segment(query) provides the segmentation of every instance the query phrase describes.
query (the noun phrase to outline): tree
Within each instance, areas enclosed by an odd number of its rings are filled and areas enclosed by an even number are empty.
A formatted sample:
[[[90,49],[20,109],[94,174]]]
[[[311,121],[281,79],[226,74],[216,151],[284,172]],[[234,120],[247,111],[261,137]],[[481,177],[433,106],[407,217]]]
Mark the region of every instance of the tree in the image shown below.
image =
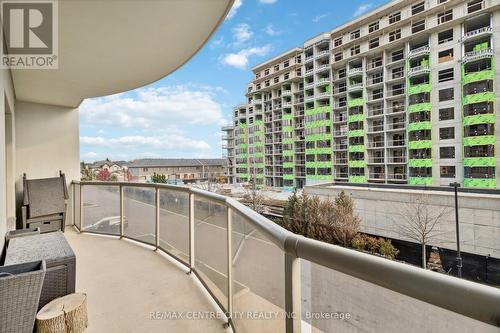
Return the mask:
[[[341,245],[346,247],[351,245],[353,239],[359,231],[360,219],[354,212],[354,201],[342,191],[333,202],[331,199],[321,200],[316,196],[310,197],[305,194],[298,196],[294,193],[289,199],[284,209],[284,221],[285,227],[294,232],[311,238]]]
[[[250,181],[248,186],[245,189],[245,193],[243,197],[245,201],[249,203],[251,208],[255,211],[260,214],[265,213],[268,211],[267,207],[265,203],[266,199],[264,195],[263,196],[262,191],[257,185],[255,175]]]
[[[167,183],[167,180],[165,175],[163,174],[158,174],[154,173],[151,177],[151,181],[154,183]]]
[[[424,193],[419,196],[411,199],[411,201],[403,206],[399,215],[402,219],[399,221],[393,221],[397,224],[397,229],[400,235],[421,244],[422,265],[423,269],[427,267],[426,258],[426,247],[431,241],[436,239],[441,234],[440,227],[443,222],[443,217],[450,213],[449,209],[445,207],[439,208],[430,205],[430,197]]]
[[[346,247],[351,245],[353,239],[359,231],[360,223],[360,219],[358,215],[354,213],[354,203],[353,199],[345,194],[342,190],[335,199],[334,204],[333,215],[331,218],[332,223],[331,223],[333,235],[335,242]]]
[[[107,181],[109,180],[111,175],[110,172],[106,169],[101,169],[96,176],[96,179],[100,181]]]

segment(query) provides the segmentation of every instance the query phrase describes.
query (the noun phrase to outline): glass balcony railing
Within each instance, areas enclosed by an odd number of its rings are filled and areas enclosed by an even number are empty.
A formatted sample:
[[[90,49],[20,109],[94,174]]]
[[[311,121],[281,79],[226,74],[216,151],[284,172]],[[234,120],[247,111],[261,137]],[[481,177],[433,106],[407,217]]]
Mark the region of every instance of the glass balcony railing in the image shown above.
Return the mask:
[[[237,332],[300,332],[304,327],[313,332],[330,332],[351,330],[354,319],[358,330],[369,331],[402,332],[411,327],[418,331],[456,331],[493,332],[498,329],[500,290],[494,288],[368,254],[303,237],[289,232],[235,200],[224,196],[194,188],[173,185],[118,182],[73,182],[70,192],[70,213],[75,227],[79,232],[104,234],[134,240],[174,258],[199,280],[224,313],[224,320]],[[407,175],[389,174],[388,179],[405,179]],[[141,283],[147,283],[146,275]]]

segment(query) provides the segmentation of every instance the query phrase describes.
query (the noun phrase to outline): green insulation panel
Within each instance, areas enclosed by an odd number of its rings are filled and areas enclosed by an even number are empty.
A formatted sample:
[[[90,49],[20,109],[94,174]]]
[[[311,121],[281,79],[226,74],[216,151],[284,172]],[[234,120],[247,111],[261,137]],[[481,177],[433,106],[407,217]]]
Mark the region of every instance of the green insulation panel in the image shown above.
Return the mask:
[[[465,178],[464,181],[464,187],[468,187],[487,188],[496,188],[497,184],[496,179],[489,179],[469,178]]]
[[[420,185],[431,186],[433,183],[433,178],[431,177],[409,177],[408,182],[408,184],[413,185]]]

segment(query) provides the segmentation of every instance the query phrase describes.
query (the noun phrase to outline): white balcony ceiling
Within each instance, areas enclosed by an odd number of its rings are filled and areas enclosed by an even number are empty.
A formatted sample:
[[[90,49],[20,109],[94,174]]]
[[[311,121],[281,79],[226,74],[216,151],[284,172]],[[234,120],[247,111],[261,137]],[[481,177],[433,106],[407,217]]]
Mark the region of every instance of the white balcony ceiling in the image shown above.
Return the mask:
[[[169,74],[190,59],[205,43],[225,17],[234,0],[169,0],[75,1],[59,1],[59,70],[13,70],[12,74],[17,100],[73,107],[77,107],[84,98],[108,95],[133,89],[154,82]]]

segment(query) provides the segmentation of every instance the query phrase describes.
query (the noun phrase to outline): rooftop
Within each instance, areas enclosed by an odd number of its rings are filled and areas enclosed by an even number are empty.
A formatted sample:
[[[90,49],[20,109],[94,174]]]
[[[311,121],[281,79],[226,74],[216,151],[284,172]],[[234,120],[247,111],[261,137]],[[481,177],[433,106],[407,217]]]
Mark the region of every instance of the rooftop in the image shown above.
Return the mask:
[[[165,158],[163,159],[140,159],[134,160],[129,163],[129,168],[152,167],[171,167],[194,166],[200,165],[205,166],[216,166],[225,164],[225,159],[185,159]]]

